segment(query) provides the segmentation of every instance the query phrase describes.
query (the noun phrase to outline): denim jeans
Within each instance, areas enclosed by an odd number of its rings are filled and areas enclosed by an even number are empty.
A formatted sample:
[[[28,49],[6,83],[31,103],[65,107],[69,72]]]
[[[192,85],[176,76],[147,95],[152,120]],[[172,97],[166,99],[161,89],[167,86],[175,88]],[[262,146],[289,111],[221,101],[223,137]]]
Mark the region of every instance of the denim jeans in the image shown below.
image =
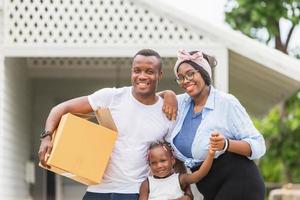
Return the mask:
[[[83,200],[138,200],[139,196],[138,194],[132,194],[114,193],[100,193],[86,192],[83,198]]]

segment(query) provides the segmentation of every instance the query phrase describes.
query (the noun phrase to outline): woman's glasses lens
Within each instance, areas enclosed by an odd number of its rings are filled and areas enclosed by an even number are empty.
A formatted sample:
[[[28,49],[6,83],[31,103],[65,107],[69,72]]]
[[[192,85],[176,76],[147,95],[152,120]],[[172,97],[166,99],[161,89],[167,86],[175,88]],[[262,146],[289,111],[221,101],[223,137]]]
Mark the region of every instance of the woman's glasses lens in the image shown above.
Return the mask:
[[[182,84],[184,81],[185,80],[191,81],[194,77],[194,74],[198,71],[192,71],[188,72],[184,75],[179,75],[176,79],[176,80],[178,84]]]

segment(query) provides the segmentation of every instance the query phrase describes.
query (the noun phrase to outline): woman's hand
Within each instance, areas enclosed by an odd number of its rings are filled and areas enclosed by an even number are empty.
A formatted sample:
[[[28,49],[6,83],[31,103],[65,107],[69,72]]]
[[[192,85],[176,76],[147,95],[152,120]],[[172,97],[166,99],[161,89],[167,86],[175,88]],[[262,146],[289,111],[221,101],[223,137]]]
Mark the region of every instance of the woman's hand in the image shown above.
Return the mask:
[[[177,98],[176,100],[176,95],[173,91],[169,90],[165,91],[164,90],[163,99],[164,97],[163,111],[166,115],[169,120],[174,120],[175,122],[177,115],[178,107]]]
[[[216,131],[214,131],[211,135],[209,145],[210,143],[210,149],[214,151],[221,151],[223,150],[225,146],[225,142],[226,138],[220,133]]]

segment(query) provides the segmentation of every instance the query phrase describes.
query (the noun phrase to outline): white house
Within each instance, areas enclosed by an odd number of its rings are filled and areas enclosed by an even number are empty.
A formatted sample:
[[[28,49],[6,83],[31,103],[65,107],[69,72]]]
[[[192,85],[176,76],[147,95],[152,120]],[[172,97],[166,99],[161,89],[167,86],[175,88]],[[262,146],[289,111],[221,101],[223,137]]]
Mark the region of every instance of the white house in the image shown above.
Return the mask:
[[[38,200],[55,199],[81,199],[85,188],[70,180],[56,176],[37,167],[37,153],[40,142],[39,135],[43,128],[45,119],[52,106],[66,99],[89,94],[98,89],[104,87],[121,86],[130,84],[129,79],[131,59],[135,52],[143,48],[151,48],[157,50],[164,58],[164,80],[160,82],[160,89],[168,88],[178,91],[172,70],[177,50],[183,48],[190,50],[201,49],[216,56],[219,62],[214,71],[214,82],[216,87],[234,94],[238,97],[249,113],[259,116],[266,114],[271,107],[288,97],[300,88],[300,62],[280,52],[263,45],[237,32],[215,26],[192,16],[188,13],[172,9],[164,5],[164,0],[94,0],[88,1],[74,0],[0,0],[0,171],[0,197],[9,200],[32,199]]]

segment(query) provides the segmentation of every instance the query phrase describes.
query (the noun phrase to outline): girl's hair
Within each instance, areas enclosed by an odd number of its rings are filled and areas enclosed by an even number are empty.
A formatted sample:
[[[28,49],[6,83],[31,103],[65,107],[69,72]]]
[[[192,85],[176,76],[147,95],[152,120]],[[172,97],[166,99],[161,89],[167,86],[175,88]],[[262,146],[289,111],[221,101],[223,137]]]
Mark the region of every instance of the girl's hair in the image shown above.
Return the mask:
[[[173,152],[173,150],[170,144],[171,143],[169,143],[165,141],[155,141],[157,142],[152,142],[149,146],[147,155],[148,159],[149,162],[149,154],[151,150],[158,147],[162,147],[170,156],[170,157],[174,157]]]

